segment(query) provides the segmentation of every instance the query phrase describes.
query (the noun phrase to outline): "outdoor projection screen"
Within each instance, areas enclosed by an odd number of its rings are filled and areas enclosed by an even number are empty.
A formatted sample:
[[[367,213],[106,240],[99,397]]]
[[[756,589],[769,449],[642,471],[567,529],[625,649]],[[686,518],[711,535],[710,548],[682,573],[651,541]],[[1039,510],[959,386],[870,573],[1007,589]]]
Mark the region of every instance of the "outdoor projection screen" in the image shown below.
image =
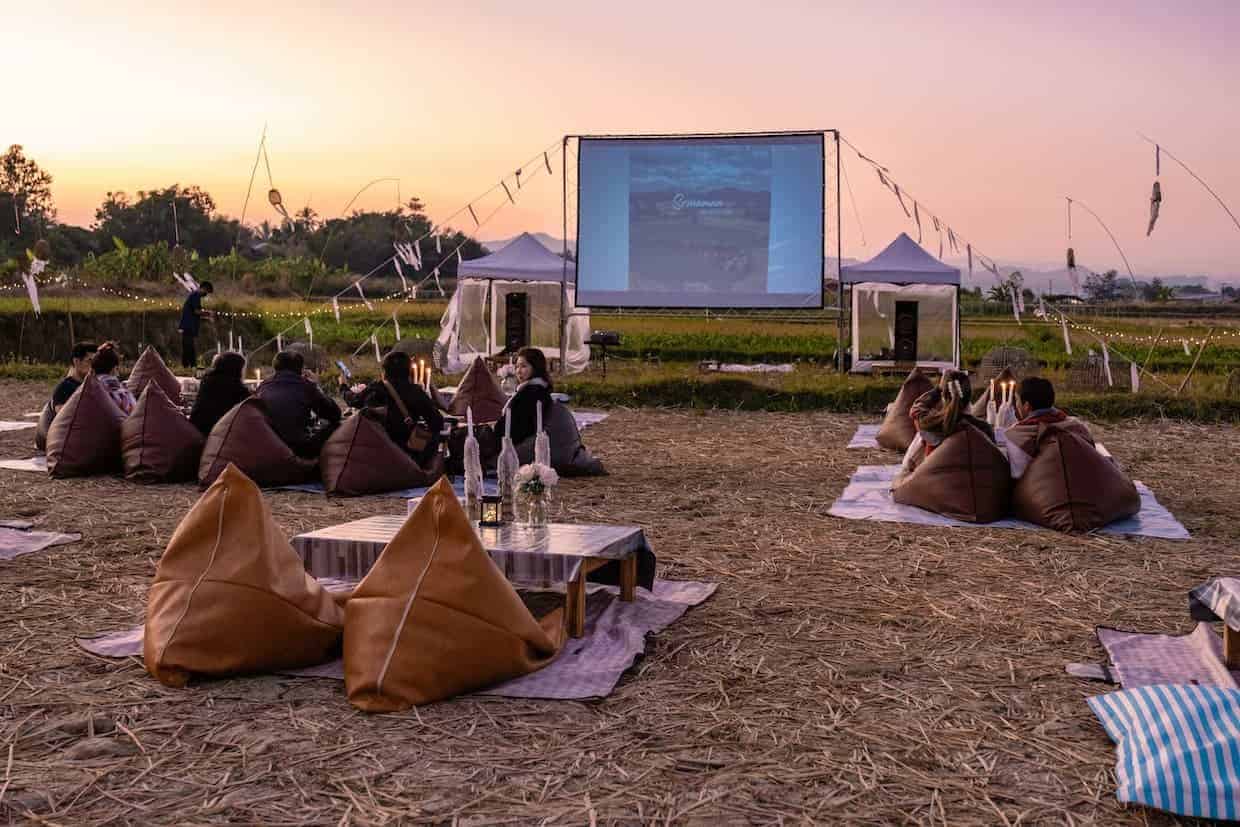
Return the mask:
[[[824,137],[822,133],[749,136],[621,138],[580,138],[578,158],[578,227],[577,306],[689,308],[817,308],[823,305],[824,241]]]

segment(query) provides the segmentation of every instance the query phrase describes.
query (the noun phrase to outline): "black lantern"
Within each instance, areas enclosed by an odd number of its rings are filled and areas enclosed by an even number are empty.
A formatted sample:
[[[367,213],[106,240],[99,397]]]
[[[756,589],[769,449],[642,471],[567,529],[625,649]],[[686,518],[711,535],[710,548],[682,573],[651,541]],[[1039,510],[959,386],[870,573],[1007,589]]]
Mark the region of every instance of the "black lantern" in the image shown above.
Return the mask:
[[[480,508],[479,525],[489,527],[498,527],[503,525],[502,502],[502,496],[487,494],[481,497]]]

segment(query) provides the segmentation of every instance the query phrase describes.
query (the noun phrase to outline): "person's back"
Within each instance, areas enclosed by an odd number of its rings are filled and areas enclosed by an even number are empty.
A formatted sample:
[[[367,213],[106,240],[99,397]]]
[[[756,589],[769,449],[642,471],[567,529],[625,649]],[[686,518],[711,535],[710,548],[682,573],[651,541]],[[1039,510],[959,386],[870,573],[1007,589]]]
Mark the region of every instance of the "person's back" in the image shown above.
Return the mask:
[[[127,387],[115,374],[121,363],[121,355],[113,342],[107,342],[100,346],[92,360],[91,369],[117,408],[127,417],[136,405],[136,400]]]
[[[1021,381],[1018,395],[1017,410],[1020,419],[1005,431],[1008,454],[1014,480],[1021,478],[1029,464],[1037,456],[1040,444],[1048,432],[1066,432],[1081,437],[1092,446],[1094,441],[1087,425],[1080,420],[1070,416],[1055,406],[1055,395],[1053,386],[1048,380],[1038,377],[1029,377]]]
[[[407,355],[393,350],[383,359],[384,378],[368,385],[356,392],[342,386],[343,397],[351,407],[382,411],[384,428],[391,440],[403,448],[421,464],[429,461],[438,448],[444,420],[433,400],[420,386],[409,381],[410,361]],[[431,433],[427,443],[419,450],[410,449],[409,440],[415,426],[420,423]],[[394,389],[404,407],[396,402],[389,387]]]
[[[243,381],[245,359],[241,354],[229,352],[216,356],[211,369],[203,376],[189,419],[206,436],[227,412],[252,394]]]
[[[303,361],[299,354],[281,351],[274,361],[275,375],[260,385],[257,395],[265,403],[272,427],[289,446],[303,456],[314,456],[330,432],[339,423],[341,416],[339,407],[324,395],[317,385],[303,376]],[[314,427],[315,414],[326,422],[323,427]]]

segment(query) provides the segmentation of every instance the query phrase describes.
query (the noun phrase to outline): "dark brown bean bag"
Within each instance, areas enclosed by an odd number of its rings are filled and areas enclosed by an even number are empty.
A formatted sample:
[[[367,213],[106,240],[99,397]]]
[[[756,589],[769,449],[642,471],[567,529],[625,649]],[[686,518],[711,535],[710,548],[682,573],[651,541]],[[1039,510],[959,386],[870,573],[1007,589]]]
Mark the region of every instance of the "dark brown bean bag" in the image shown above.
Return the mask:
[[[502,418],[507,398],[494,375],[481,357],[477,357],[470,367],[460,383],[449,407],[449,412],[456,416],[465,417],[468,409],[472,409],[473,416],[475,423],[493,422]]]
[[[263,487],[300,484],[313,479],[317,470],[317,463],[297,456],[279,436],[270,425],[264,404],[255,396],[240,403],[219,420],[207,437],[198,468],[199,485],[204,488],[211,485],[228,464],[232,463],[255,483]]]
[[[148,345],[135,363],[126,383],[133,396],[139,397],[149,383],[153,382],[157,384],[172,403],[179,406],[182,402],[180,383],[154,348]]]
[[[390,439],[383,426],[363,413],[346,419],[324,444],[320,456],[321,475],[327,495],[362,496],[431,485],[443,474],[442,460],[437,454],[433,466],[425,470],[403,450]]]
[[[968,411],[975,417],[984,420],[986,419],[987,408],[990,398],[990,382],[981,383],[981,392]],[[1019,381],[1010,367],[1005,367],[995,378],[996,391],[1003,382]]]
[[[47,438],[50,427],[55,417],[55,411],[50,399],[41,410],[35,433],[35,446],[38,451],[43,452],[46,450]]]
[[[91,373],[58,412],[53,420],[47,436],[47,466],[50,477],[61,478],[117,473],[122,469],[121,440],[121,427],[125,416],[112,400],[95,375]]]
[[[217,677],[314,666],[334,657],[343,633],[343,609],[308,573],[271,514],[257,486],[230,463],[180,522],[160,559],[149,591],[143,645],[145,669],[166,686],[184,686],[192,675]]]
[[[906,452],[917,431],[910,417],[910,410],[913,404],[920,396],[934,387],[932,382],[915,367],[902,385],[894,402],[888,410],[876,438],[879,445],[890,450]]]
[[[607,472],[600,461],[582,443],[580,433],[571,410],[568,406],[552,401],[548,419],[544,424],[550,442],[552,466],[562,476],[606,476]],[[532,464],[534,457],[536,434],[515,446],[521,464]]]
[[[191,481],[195,479],[204,442],[202,434],[168,398],[158,383],[152,381],[147,383],[133,411],[122,425],[122,447],[125,476],[132,481],[150,483]]]
[[[914,506],[962,521],[977,523],[993,522],[1009,515],[1011,500],[1011,471],[1007,460],[995,444],[971,424],[965,423],[955,432],[946,438],[917,466],[916,470],[894,488],[893,497],[896,503]]]
[[[1008,442],[1019,447],[1033,457],[1023,475],[1015,484],[1012,497],[1014,513],[1023,520],[1063,532],[1088,532],[1136,514],[1140,509],[1140,496],[1135,487],[1114,461],[1098,452],[1084,425],[1078,421],[1070,419],[1064,422],[1013,426],[1005,433]]]

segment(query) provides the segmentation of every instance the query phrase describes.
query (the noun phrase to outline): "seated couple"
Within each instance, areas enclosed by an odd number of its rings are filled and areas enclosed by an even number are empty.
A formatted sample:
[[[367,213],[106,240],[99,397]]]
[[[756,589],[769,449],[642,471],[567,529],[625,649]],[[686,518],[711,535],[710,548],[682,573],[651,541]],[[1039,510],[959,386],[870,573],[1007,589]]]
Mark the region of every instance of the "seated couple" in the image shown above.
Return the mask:
[[[123,414],[128,415],[136,405],[135,397],[116,374],[122,362],[122,356],[115,342],[107,342],[98,346],[89,342],[77,342],[71,350],[71,365],[65,376],[54,388],[48,407],[52,416],[64,405],[90,374],[95,374],[111,400]]]

